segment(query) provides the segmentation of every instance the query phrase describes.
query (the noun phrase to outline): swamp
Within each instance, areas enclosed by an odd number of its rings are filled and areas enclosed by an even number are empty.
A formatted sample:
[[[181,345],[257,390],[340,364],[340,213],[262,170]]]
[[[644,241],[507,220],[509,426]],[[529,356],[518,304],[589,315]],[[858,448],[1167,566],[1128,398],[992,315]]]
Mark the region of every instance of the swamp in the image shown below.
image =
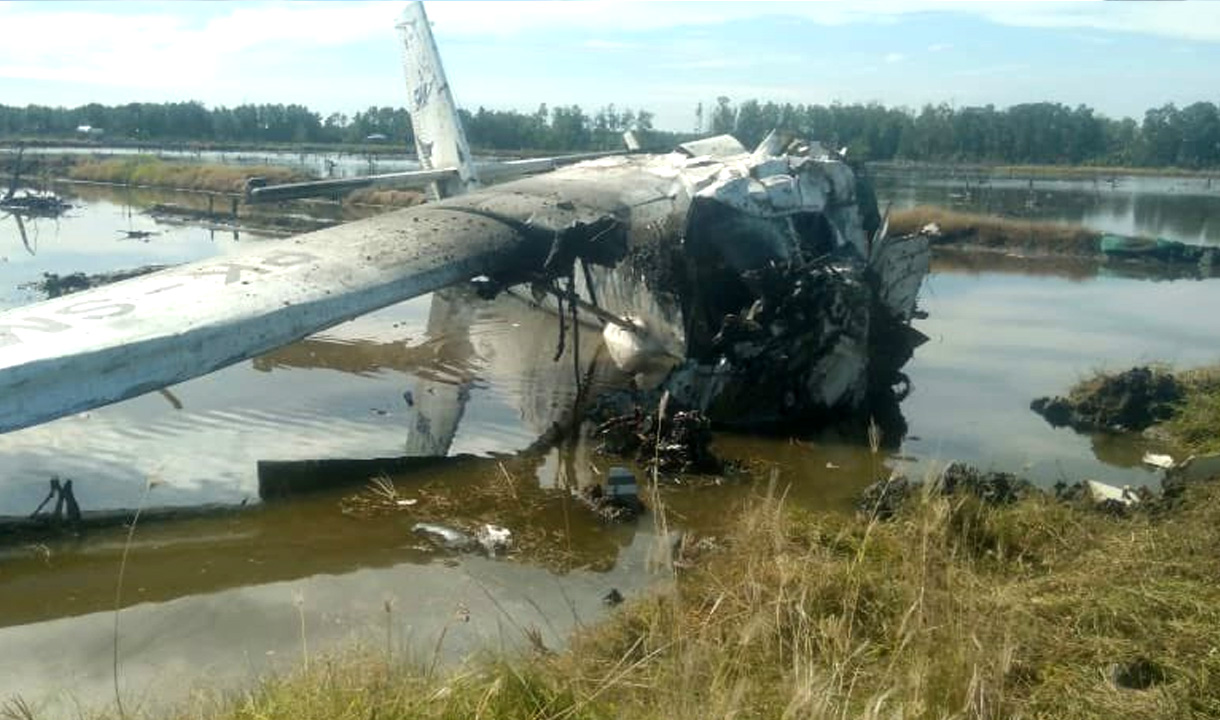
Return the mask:
[[[0,696],[2,712],[44,717],[205,712],[225,717],[709,717],[863,713],[870,706],[921,717],[981,708],[973,716],[1207,717],[1218,711],[1215,560],[1217,487],[1191,484],[1181,502],[1110,515],[1058,499],[1054,488],[1089,480],[1158,495],[1166,472],[1144,457],[1214,451],[1206,402],[1168,421],[1191,426],[1176,433],[1117,432],[1111,427],[1055,427],[1029,408],[1101,373],[1143,365],[1189,370],[1217,363],[1220,287],[1207,265],[1079,252],[1079,237],[1140,236],[1205,248],[1220,247],[1220,185],[1200,176],[1082,176],[880,166],[870,169],[879,203],[898,222],[979,236],[980,218],[991,218],[994,242],[935,244],[914,327],[927,338],[904,368],[910,385],[894,416],[861,428],[790,429],[762,434],[693,425],[685,433],[717,459],[715,466],[663,467],[646,452],[618,455],[573,431],[592,401],[631,382],[606,356],[600,331],[579,332],[557,349],[556,317],[526,295],[502,294],[491,301],[462,286],[394,305],[238,365],[147,395],[0,436]],[[385,210],[371,203],[310,201],[268,208],[229,204],[229,185],[188,190],[96,184],[103,163],[92,163],[38,182],[71,207],[49,217],[0,212],[0,307],[13,308],[83,284],[190,261]],[[953,462],[1028,481],[1029,495],[1011,502],[931,490]],[[628,522],[609,522],[582,496],[626,466],[641,487],[646,509]],[[28,521],[54,480],[72,483],[73,527]],[[883,518],[858,504],[867,489],[897,477],[915,488]],[[297,177],[305,158],[264,156],[259,165],[285,160],[282,178]],[[467,541],[503,531],[512,537],[488,552]],[[151,161],[117,159],[135,185]],[[430,526],[454,533],[463,551],[438,541]],[[1203,372],[1183,381],[1215,391],[1214,377]],[[319,156],[307,163],[343,168],[344,159]],[[751,674],[751,663],[785,670]],[[326,686],[367,689],[326,695]]]

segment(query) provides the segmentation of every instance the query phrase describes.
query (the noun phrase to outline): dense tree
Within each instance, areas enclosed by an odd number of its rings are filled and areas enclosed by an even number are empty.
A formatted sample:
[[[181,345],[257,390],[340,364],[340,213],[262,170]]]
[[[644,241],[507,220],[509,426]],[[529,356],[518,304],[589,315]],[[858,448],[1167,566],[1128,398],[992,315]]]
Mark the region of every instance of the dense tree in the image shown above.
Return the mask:
[[[1009,107],[930,105],[914,110],[871,104],[793,105],[749,99],[737,104],[722,95],[710,109],[696,107],[696,123],[711,134],[730,133],[752,148],[773,128],[792,130],[862,160],[972,161],[1022,163],[1088,163],[1159,166],[1220,167],[1220,110],[1213,102],[1199,102],[1180,108],[1172,104],[1147,110],[1142,120],[1105,118],[1086,106],[1072,107],[1057,103],[1027,103]],[[333,113],[324,117],[301,105],[255,104],[212,108],[192,101],[172,103],[131,103],[115,106],[92,104],[74,108],[0,106],[0,138],[72,138],[80,125],[102,129],[108,141],[274,143],[363,143],[382,135],[386,143],[401,146],[414,142],[409,117],[403,108],[371,107],[352,115]],[[621,147],[621,133],[629,129],[650,130],[656,146],[674,143],[690,136],[652,131],[653,113],[607,105],[587,114],[579,105],[541,106],[533,113],[499,110],[460,111],[471,144],[478,149],[506,151],[545,150],[560,152]]]

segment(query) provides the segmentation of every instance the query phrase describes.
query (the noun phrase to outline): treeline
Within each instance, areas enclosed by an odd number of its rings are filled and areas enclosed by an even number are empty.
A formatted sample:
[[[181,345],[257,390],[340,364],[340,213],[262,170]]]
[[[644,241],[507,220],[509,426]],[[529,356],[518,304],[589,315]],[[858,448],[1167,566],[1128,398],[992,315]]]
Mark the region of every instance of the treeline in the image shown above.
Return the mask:
[[[100,142],[331,143],[363,144],[373,142],[401,145],[414,143],[409,115],[404,108],[374,107],[350,115],[335,112],[325,117],[301,105],[265,104],[209,108],[198,102],[134,103],[117,106],[91,104],[75,108],[57,108],[33,105],[18,107],[0,105],[0,138],[94,139]],[[496,150],[548,149],[553,150],[608,149],[621,147],[621,133],[630,128],[651,130],[653,114],[645,110],[617,109],[611,104],[590,115],[576,105],[549,108],[544,104],[534,113],[486,110],[460,111],[470,141],[476,148]]]
[[[992,106],[955,108],[948,105],[926,106],[917,112],[878,105],[794,105],[748,100],[735,106],[723,96],[709,115],[711,133],[732,132],[750,148],[775,127],[786,128],[849,151],[847,156],[867,160],[963,161],[1027,164],[1091,164],[1137,166],[1220,167],[1220,112],[1212,102],[1198,102],[1180,109],[1172,104],[1146,111],[1143,120],[1106,118],[1085,105],[1071,107],[1056,103],[1019,104],[1002,110]]]
[[[1047,103],[1020,104],[1008,108],[927,106],[918,111],[872,104],[795,105],[749,100],[736,104],[722,96],[705,116],[702,106],[696,109],[696,124],[707,133],[732,133],[751,148],[772,128],[787,129],[847,150],[850,157],[862,160],[958,161],[1045,164],[1098,164],[1140,166],[1220,167],[1220,111],[1212,102],[1199,102],[1180,108],[1172,104],[1148,110],[1141,121],[1103,117],[1089,107]],[[135,103],[117,106],[92,104],[74,108],[0,106],[0,139],[31,138],[62,139],[85,136],[80,127],[95,128],[91,137],[102,142],[198,143],[383,143],[403,146],[413,142],[409,116],[403,108],[372,107],[354,114],[333,113],[325,117],[301,105],[264,104],[209,108],[197,102]],[[651,131],[654,146],[662,146],[690,136],[654,131],[652,112],[607,106],[588,114],[577,105],[550,107],[543,105],[532,113],[480,109],[460,111],[471,144],[480,150],[503,151],[537,150],[568,151],[618,148],[622,131],[631,128]]]

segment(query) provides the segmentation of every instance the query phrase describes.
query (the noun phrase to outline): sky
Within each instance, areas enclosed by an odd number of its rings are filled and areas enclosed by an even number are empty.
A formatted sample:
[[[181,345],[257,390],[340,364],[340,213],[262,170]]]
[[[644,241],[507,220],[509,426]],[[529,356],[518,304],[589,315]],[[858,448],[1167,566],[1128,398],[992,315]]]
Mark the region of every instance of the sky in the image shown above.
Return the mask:
[[[653,111],[658,128],[694,130],[696,104],[712,105],[717,96],[799,103],[872,102],[914,108],[943,101],[957,106],[1045,101],[1090,105],[1106,115],[1141,117],[1148,107],[1220,98],[1220,2],[945,2],[930,0],[875,2],[470,2],[449,0],[425,3],[456,99],[461,106],[532,111],[540,105],[580,104],[588,113],[606,105]],[[403,2],[0,2],[0,104],[79,104],[198,100],[210,106],[268,102],[304,104],[325,115],[384,105],[405,106],[399,44],[393,25]]]

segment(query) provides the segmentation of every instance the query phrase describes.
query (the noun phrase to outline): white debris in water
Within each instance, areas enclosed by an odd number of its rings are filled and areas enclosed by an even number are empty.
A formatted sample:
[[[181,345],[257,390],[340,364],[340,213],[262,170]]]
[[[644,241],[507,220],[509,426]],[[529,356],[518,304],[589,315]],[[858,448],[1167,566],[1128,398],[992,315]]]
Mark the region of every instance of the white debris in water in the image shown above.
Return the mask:
[[[491,524],[484,524],[476,534],[476,539],[488,554],[493,557],[500,553],[508,550],[512,546],[511,531],[503,527]]]
[[[1142,459],[1143,463],[1151,466],[1166,469],[1172,468],[1175,463],[1171,456],[1163,454],[1145,453]]]

